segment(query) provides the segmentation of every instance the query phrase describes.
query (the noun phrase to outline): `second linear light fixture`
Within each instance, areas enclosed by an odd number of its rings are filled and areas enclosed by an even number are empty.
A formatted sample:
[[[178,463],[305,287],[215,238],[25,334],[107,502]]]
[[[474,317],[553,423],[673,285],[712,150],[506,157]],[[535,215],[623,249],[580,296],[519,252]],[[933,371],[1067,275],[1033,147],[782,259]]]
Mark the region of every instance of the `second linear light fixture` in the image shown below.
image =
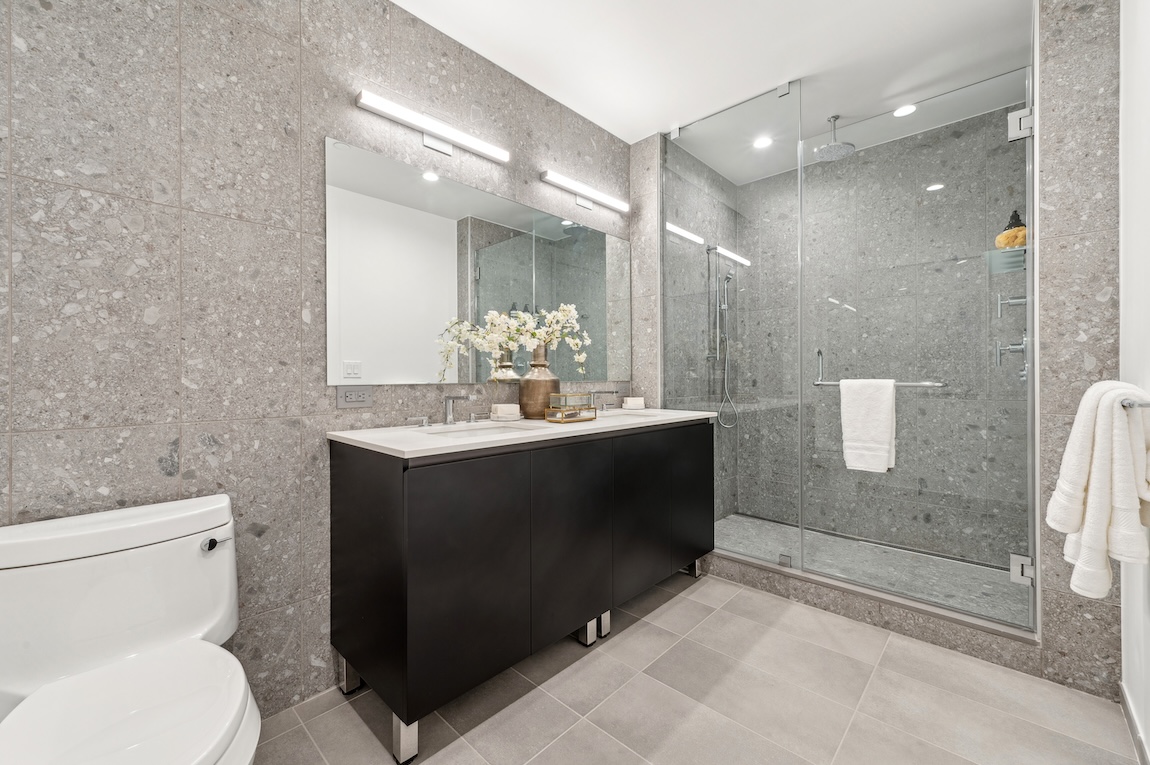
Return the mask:
[[[697,244],[705,244],[705,240],[701,237],[668,221],[665,225],[667,230]],[[713,249],[720,255],[734,261],[746,266],[751,266],[750,261],[720,246],[715,245]]]

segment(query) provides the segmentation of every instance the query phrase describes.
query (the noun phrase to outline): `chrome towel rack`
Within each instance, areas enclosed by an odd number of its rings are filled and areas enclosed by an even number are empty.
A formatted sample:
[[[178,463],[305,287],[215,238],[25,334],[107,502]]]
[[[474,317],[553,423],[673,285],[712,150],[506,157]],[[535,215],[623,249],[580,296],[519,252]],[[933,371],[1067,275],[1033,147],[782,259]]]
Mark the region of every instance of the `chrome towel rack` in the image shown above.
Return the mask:
[[[841,384],[837,381],[825,381],[823,378],[823,361],[824,359],[822,349],[816,350],[818,361],[818,379],[811,384],[817,387],[836,386]],[[939,388],[948,386],[943,382],[926,381],[916,382],[899,382],[895,381],[895,387],[908,388]],[[1124,400],[1123,405],[1128,404]],[[1144,406],[1150,406],[1149,403]]]
[[[1139,402],[1132,399],[1125,399],[1121,401],[1122,406],[1128,408],[1150,408],[1150,402]]]

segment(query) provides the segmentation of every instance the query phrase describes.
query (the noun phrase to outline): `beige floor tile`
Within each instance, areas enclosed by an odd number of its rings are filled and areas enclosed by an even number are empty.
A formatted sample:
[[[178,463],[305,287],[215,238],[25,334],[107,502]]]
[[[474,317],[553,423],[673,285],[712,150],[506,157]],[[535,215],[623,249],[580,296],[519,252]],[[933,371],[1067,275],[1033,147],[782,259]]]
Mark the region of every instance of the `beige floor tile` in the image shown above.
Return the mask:
[[[532,691],[536,686],[513,669],[509,669],[440,708],[438,712],[455,731],[464,735]]]
[[[646,621],[640,621],[622,634],[605,643],[598,649],[639,671],[643,669],[680,639],[678,635]]]
[[[335,765],[335,763],[326,763],[303,726],[299,726],[257,747],[254,765]]]
[[[889,635],[887,631],[776,596],[744,588],[724,605],[723,609],[764,625],[778,629],[808,641],[872,664],[878,661]]]
[[[647,674],[743,725],[788,750],[817,765],[829,765],[850,723],[853,710],[689,640],[683,640],[645,670]]]
[[[771,629],[719,609],[688,634],[687,638],[854,709],[860,699],[873,670],[873,665],[798,638],[779,630]]]
[[[645,761],[618,741],[597,727],[584,720],[577,724],[530,761],[531,765],[642,765]]]
[[[259,742],[262,744],[300,725],[301,721],[294,707],[262,720]]]
[[[726,765],[809,765],[805,761],[726,717],[644,674],[639,674],[588,716],[588,720],[655,765],[697,765],[715,763]]]
[[[1133,765],[1133,761],[939,688],[879,667],[859,704],[859,711],[981,765]]]
[[[522,765],[559,737],[580,719],[579,715],[540,689],[536,689],[496,714],[464,735],[465,740],[491,765]]]
[[[585,715],[634,676],[636,670],[602,651],[593,651],[587,656],[543,684],[543,689],[580,714]]]
[[[340,705],[304,724],[329,765],[358,765],[362,763],[391,761],[392,729],[391,710],[373,693],[368,693],[347,704]],[[447,747],[460,737],[434,712],[419,721],[419,756],[428,758]]]
[[[834,761],[834,765],[971,765],[970,761],[862,714],[856,714]]]
[[[892,635],[879,666],[944,689],[1129,758],[1135,758],[1133,744],[1121,708],[1118,704],[1038,678],[936,646],[899,635]]]
[[[697,601],[682,597],[676,597],[646,615],[646,620],[678,635],[683,635],[689,632],[714,611],[713,607]]]
[[[703,576],[679,593],[682,596],[705,604],[718,609],[743,588],[741,585],[726,580],[711,576]]]

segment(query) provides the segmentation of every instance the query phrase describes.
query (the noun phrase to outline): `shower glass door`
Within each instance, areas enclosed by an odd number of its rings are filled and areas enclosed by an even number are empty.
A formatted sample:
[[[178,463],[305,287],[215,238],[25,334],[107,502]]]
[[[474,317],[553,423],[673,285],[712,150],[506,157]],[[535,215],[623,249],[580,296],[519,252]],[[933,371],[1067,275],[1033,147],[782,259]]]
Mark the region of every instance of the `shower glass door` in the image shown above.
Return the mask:
[[[814,148],[832,140],[829,133],[806,140],[803,179],[802,302],[802,540],[804,569],[1015,626],[1033,627],[1031,586],[1010,580],[1011,555],[1033,556],[1029,495],[1028,289],[1025,250],[997,251],[996,238],[1015,214],[1028,221],[1028,140],[1007,141],[1007,113],[1025,106],[1028,71],[1021,70],[917,104],[919,114],[976,114],[874,144],[871,139],[896,120],[889,113],[838,127],[838,142],[855,142],[860,148],[835,161],[818,161]],[[883,474],[847,469],[844,461],[839,387],[818,383],[818,351],[822,351],[824,383],[847,378],[896,379],[895,466]],[[999,108],[968,110],[971,103]]]
[[[1031,386],[1027,374],[1033,337],[1028,335],[1032,276],[1025,247],[999,251],[994,244],[1016,210],[1022,222],[1029,221],[1029,140],[1007,141],[1007,113],[1028,101],[1028,72],[1021,69],[920,103],[913,117],[841,118],[836,142],[856,145],[813,154],[832,140],[826,115],[800,117],[813,90],[794,83],[682,128],[662,142],[662,279],[664,407],[716,411],[716,549],[767,565],[800,570],[1023,629],[1034,629],[1034,589],[1011,580],[1012,557],[1034,558]],[[896,465],[884,474],[848,470],[844,461],[839,387],[825,384],[852,377],[941,384],[896,389]]]

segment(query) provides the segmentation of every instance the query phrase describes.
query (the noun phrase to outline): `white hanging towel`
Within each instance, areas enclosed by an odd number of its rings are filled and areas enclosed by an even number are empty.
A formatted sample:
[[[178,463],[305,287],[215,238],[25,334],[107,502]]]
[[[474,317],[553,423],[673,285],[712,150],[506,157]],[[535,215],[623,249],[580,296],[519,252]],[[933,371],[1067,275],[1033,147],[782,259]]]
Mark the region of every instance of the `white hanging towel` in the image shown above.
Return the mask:
[[[843,437],[843,454],[848,469],[872,472],[885,472],[895,466],[895,381],[874,379],[845,379],[840,381],[841,416]]]
[[[1150,563],[1150,550],[1142,520],[1150,513],[1150,485],[1147,481],[1147,446],[1150,435],[1141,410],[1121,406],[1124,399],[1150,400],[1146,393],[1135,386],[1111,380],[1094,384],[1083,397],[1064,453],[1058,482],[1047,508],[1046,522],[1049,526],[1068,535],[1064,545],[1064,559],[1074,565],[1070,586],[1073,591],[1086,597],[1101,598],[1106,596],[1112,585],[1109,558],[1130,563]]]

